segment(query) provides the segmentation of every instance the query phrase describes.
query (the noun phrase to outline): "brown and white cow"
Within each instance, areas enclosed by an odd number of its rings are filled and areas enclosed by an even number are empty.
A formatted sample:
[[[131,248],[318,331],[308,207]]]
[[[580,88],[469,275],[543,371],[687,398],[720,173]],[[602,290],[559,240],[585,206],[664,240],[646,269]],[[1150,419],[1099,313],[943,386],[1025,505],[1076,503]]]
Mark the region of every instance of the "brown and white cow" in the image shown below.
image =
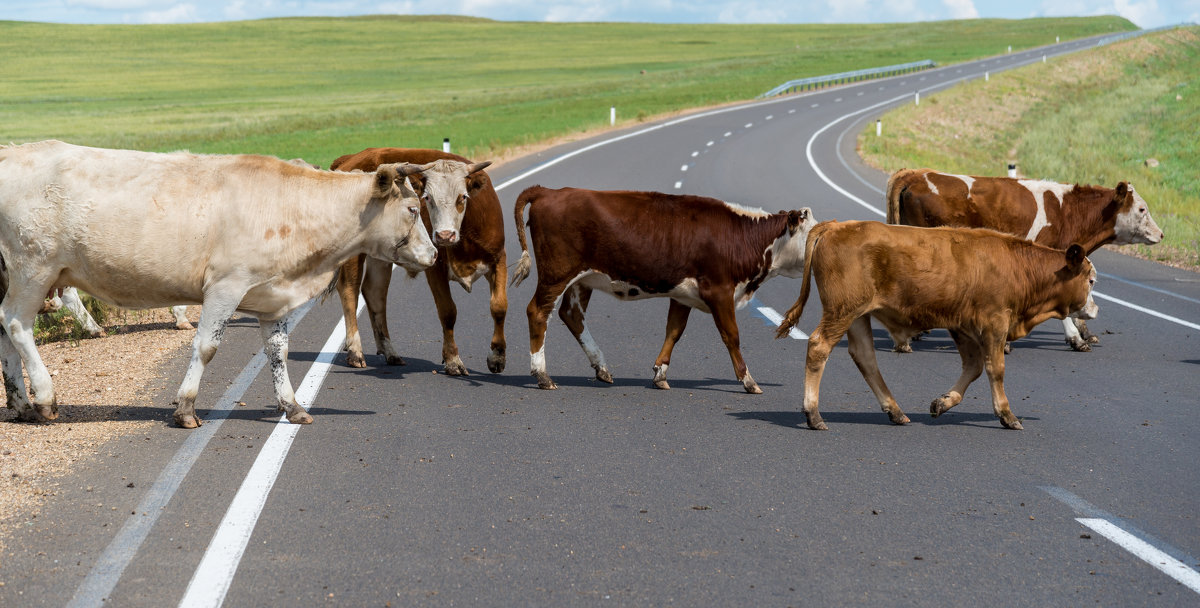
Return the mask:
[[[909,422],[884,382],[877,366],[870,320],[874,316],[893,336],[904,338],[932,328],[947,328],[958,348],[964,370],[952,389],[933,401],[929,409],[934,418],[960,403],[967,386],[986,370],[990,382],[994,412],[1007,429],[1023,428],[1011,411],[1003,387],[1005,341],[1021,338],[1040,322],[1077,313],[1083,318],[1094,318],[1098,309],[1090,296],[1096,273],[1080,245],[1072,245],[1064,252],[988,229],[950,228],[918,228],[871,222],[823,222],[810,230],[800,297],[787,313],[776,337],[784,337],[800,318],[810,290],[810,274],[815,280],[823,310],[820,322],[810,336],[806,360],[804,410],[810,429],[827,430],[818,410],[820,380],[830,352],[848,331],[848,351],[884,410],[896,425]]]
[[[504,327],[507,310],[507,272],[502,209],[489,177],[484,170],[491,162],[475,163],[461,156],[432,149],[368,148],[358,153],[340,157],[333,162],[331,169],[345,171],[372,171],[380,165],[397,162],[440,163],[456,169],[442,177],[409,178],[422,201],[422,219],[431,234],[442,234],[437,262],[425,271],[443,329],[442,358],[447,375],[469,375],[460,357],[454,334],[457,310],[449,288],[449,281],[457,282],[469,293],[476,279],[485,277],[490,286],[490,310],[494,326],[487,363],[490,372],[502,373],[506,362]],[[389,365],[404,365],[391,340],[386,319],[386,299],[392,272],[392,263],[359,255],[344,265],[337,285],[343,308],[347,331],[347,363],[354,367],[366,367],[357,322],[357,304],[360,291],[365,299],[378,351]]]
[[[201,423],[194,408],[200,377],[216,351],[231,313],[241,311],[259,318],[278,403],[292,423],[311,423],[312,417],[296,402],[286,369],[289,322],[294,310],[331,284],[334,274],[346,259],[362,253],[420,271],[434,262],[437,252],[420,221],[417,195],[405,185],[405,177],[435,168],[409,164],[384,165],[372,173],[345,173],[314,170],[266,156],[169,154],[91,148],[52,141],[0,148],[0,255],[8,267],[9,288],[0,307],[0,354],[8,404],[24,420],[51,420],[58,416],[52,381],[37,351],[32,334],[33,318],[50,289],[73,285],[117,306],[143,308],[185,304],[203,304],[189,366],[179,390],[174,418],[181,427],[194,428]],[[24,362],[35,401],[29,401],[21,371]]]
[[[1146,203],[1129,182],[1121,182],[1114,188],[1002,177],[983,177],[949,174],[927,169],[901,169],[890,176],[887,187],[887,223],[924,227],[949,226],[991,228],[1063,251],[1071,244],[1080,244],[1088,255],[1104,244],[1157,244],[1165,236],[1151,216]],[[1088,332],[1082,320],[1079,327],[1070,319],[1063,319],[1067,345],[1078,351],[1087,351],[1099,339]],[[897,352],[912,352],[907,340],[896,344]]]
[[[523,207],[530,205],[529,227],[538,266],[538,284],[527,309],[530,336],[531,372],[542,389],[558,388],[547,372],[544,346],[548,315],[562,297],[559,314],[585,352],[600,381],[613,382],[602,353],[583,321],[593,289],[607,292],[624,301],[667,296],[670,300],[665,341],[654,365],[654,386],[668,390],[666,375],[674,345],[683,333],[692,307],[711,314],[730,355],[738,379],[749,394],[762,392],[751,376],[741,355],[735,310],[747,304],[764,281],[778,275],[796,277],[802,272],[805,237],[815,222],[809,208],[772,214],[706,197],[630,191],[598,191],[570,188],[554,190],[535,185],[519,194],[514,211],[522,255],[513,274],[513,286],[529,275],[531,262],[523,218]]]

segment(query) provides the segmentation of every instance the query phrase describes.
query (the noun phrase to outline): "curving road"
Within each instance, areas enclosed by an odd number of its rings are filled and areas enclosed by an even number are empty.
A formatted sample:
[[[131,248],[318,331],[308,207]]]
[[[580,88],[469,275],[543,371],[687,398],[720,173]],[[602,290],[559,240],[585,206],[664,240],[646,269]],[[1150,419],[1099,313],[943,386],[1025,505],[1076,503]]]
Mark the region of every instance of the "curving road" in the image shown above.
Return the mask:
[[[799,282],[780,278],[768,283],[739,315],[743,351],[764,395],[744,394],[708,315],[694,315],[671,365],[671,392],[652,389],[650,368],[662,339],[667,302],[622,303],[597,295],[587,318],[617,381],[598,384],[581,350],[556,318],[548,331],[547,361],[560,390],[538,391],[529,371],[524,311],[535,281],[510,291],[509,364],[503,375],[485,371],[489,323],[485,296],[457,291],[459,344],[472,376],[454,379],[440,374],[440,331],[426,285],[397,276],[391,291],[392,332],[408,367],[349,369],[333,354],[341,340],[336,301],[314,306],[291,337],[292,375],[302,399],[315,398],[313,426],[278,424],[268,374],[257,374],[258,331],[252,322],[234,322],[204,380],[199,403],[217,404],[199,431],[163,428],[107,446],[95,464],[65,480],[47,511],[17,532],[0,567],[0,605],[231,606],[266,605],[941,605],[1182,605],[1200,602],[1199,433],[1193,414],[1200,385],[1200,276],[1100,250],[1092,259],[1098,265],[1101,344],[1091,353],[1070,352],[1053,322],[1017,343],[1007,365],[1007,391],[1025,432],[1002,430],[980,379],[954,411],[933,421],[926,405],[957,378],[960,363],[947,335],[937,331],[910,355],[891,355],[886,335],[876,332],[882,371],[913,424],[892,427],[842,348],[834,351],[823,382],[822,410],[831,432],[808,431],[800,411],[805,336],[773,341],[773,319],[796,299]],[[1084,40],[910,75],[689,115],[550,149],[491,171],[506,208],[527,185],[646,189],[703,194],[774,210],[811,206],[818,219],[879,219],[886,176],[861,165],[853,151],[855,133],[886,110],[960,81],[1089,46]],[[154,410],[143,414],[169,421],[170,401],[186,361],[181,357]],[[814,297],[798,328],[811,330],[821,313]],[[515,228],[508,226],[510,260],[516,260]]]

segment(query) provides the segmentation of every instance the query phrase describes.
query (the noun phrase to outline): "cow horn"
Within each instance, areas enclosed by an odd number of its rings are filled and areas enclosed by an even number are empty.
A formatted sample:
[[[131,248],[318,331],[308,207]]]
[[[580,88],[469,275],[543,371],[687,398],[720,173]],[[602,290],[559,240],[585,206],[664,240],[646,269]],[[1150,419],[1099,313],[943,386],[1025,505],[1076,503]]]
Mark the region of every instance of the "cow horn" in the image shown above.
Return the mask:
[[[485,161],[473,164],[468,166],[468,175],[473,174],[484,169],[492,164],[492,161]]]
[[[419,165],[411,163],[403,162],[395,165],[399,174],[402,176],[408,176],[423,172],[433,167],[433,163],[423,165]]]

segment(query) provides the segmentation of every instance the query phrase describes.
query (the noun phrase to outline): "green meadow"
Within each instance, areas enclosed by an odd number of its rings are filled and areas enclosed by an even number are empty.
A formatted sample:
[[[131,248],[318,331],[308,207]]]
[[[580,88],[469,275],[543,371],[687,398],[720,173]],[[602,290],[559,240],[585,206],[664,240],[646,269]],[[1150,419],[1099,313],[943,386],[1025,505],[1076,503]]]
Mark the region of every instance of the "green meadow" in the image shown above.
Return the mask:
[[[440,147],[443,137],[450,137],[455,151],[476,158],[494,158],[514,149],[607,126],[610,106],[616,106],[619,123],[628,123],[686,109],[750,99],[789,79],[929,59],[945,64],[1027,48],[1089,35],[1136,29],[1129,21],[1115,17],[996,20],[864,25],[697,25],[500,22],[471,18],[390,16],[355,18],[299,18],[183,25],[72,25],[0,21],[0,142],[26,142],[52,138],[88,145],[162,151],[182,149],[211,153],[250,152],[305,159],[326,167],[337,156],[371,146]]]
[[[859,136],[859,148],[867,162],[890,172],[900,168],[930,167],[961,174],[1004,175],[1009,162],[1015,162],[1022,176],[1068,183],[1083,183],[1113,187],[1121,180],[1132,182],[1167,237],[1156,246],[1129,246],[1125,250],[1161,261],[1200,270],[1200,56],[1200,27],[1187,27],[1144,36],[1083,53],[1072,54],[955,87],[883,116],[884,134],[877,138],[874,123]]]

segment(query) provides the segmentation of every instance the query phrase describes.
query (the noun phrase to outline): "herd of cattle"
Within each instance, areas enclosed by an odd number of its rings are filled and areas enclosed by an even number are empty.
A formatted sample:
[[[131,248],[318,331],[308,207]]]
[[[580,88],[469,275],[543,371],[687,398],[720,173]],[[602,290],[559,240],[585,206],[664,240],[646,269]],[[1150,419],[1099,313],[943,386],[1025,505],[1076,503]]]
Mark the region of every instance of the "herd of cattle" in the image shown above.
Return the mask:
[[[302,162],[255,155],[204,155],[99,149],[48,141],[0,148],[0,343],[6,403],[25,421],[50,421],[58,416],[54,388],[34,342],[32,326],[48,295],[58,291],[73,310],[78,288],[117,306],[135,308],[203,305],[190,361],[177,396],[174,421],[186,429],[202,424],[193,407],[201,376],[235,310],[258,317],[279,407],[293,424],[313,421],[296,401],[286,367],[289,320],[301,303],[336,288],[345,311],[347,364],[365,367],[355,313],[360,292],[366,301],[377,348],[390,365],[401,364],[386,324],[386,297],[393,263],[427,277],[443,329],[443,362],[448,375],[466,375],[454,338],[457,311],[448,287],[451,280],[469,290],[479,277],[488,279],[494,328],[487,364],[493,374],[504,370],[507,268],[502,207],[482,163],[434,150],[374,148],[336,159],[328,172]],[[962,359],[962,376],[929,407],[935,417],[959,403],[968,385],[987,371],[995,414],[1006,428],[1021,429],[1003,390],[1004,347],[1047,319],[1063,319],[1069,345],[1080,351],[1089,349],[1084,321],[1097,313],[1090,294],[1097,273],[1086,256],[1105,243],[1157,243],[1164,237],[1140,196],[1124,181],[1113,188],[902,170],[890,177],[887,190],[887,222],[817,221],[809,208],[771,213],[705,197],[647,192],[528,188],[516,198],[514,214],[522,254],[512,275],[513,286],[528,276],[537,259],[537,287],[527,308],[531,372],[541,389],[557,388],[546,369],[546,322],[553,308],[584,350],[600,381],[612,383],[611,371],[583,319],[594,289],[624,300],[670,297],[664,345],[654,363],[653,385],[664,390],[672,352],[693,307],[711,314],[745,391],[761,393],[741,356],[735,310],[746,304],[766,280],[778,275],[801,279],[801,293],[778,330],[782,337],[798,322],[814,282],[824,311],[807,350],[804,407],[810,428],[826,429],[818,410],[819,381],[830,351],[848,332],[849,352],[892,423],[909,422],[878,373],[870,317],[885,325],[902,352],[920,331],[948,328]],[[80,305],[77,320],[91,322]]]

